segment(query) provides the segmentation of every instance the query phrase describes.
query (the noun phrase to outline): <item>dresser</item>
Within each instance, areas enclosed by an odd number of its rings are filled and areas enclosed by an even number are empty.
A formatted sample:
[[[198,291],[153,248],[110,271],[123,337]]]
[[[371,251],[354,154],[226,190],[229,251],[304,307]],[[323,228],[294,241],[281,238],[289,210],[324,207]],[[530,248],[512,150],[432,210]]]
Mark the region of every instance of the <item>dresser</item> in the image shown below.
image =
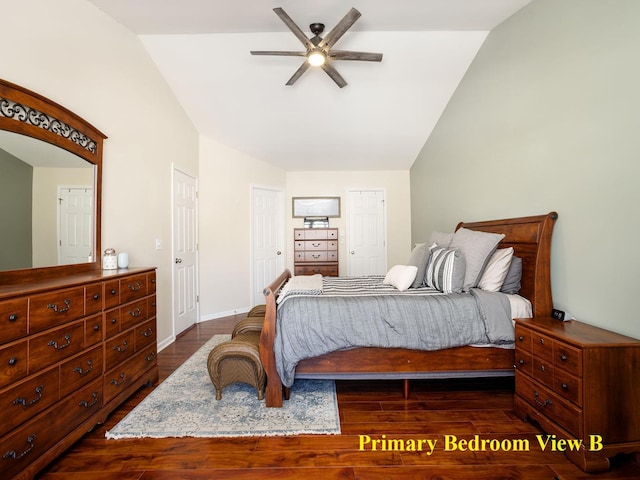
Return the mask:
[[[98,423],[104,422],[109,414],[141,386],[158,382],[156,335],[156,273],[153,267],[112,271],[94,270],[58,275],[21,284],[0,286],[0,431],[0,470],[3,479],[29,479]]]
[[[325,276],[339,276],[338,247],[338,228],[296,228],[294,231],[294,275],[311,275],[319,273]]]
[[[609,467],[609,458],[621,453],[639,455],[640,449],[640,341],[576,321],[563,322],[550,318],[516,320],[515,331],[516,346],[515,357],[516,361],[514,406],[516,414],[526,420],[533,420],[548,434],[558,439],[581,439],[579,448],[564,447],[565,455],[583,470],[589,472],[606,471]]]

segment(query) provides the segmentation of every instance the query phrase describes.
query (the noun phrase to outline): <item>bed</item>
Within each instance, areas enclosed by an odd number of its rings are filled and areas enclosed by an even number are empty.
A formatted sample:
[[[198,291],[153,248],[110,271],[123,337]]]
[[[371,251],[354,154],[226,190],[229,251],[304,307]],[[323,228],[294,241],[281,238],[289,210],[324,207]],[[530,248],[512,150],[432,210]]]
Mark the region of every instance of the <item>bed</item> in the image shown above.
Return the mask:
[[[464,345],[436,350],[423,350],[415,348],[354,347],[344,348],[299,360],[295,367],[295,378],[352,379],[399,379],[404,381],[404,394],[408,395],[410,379],[512,376],[514,372],[514,350],[503,345],[476,346]],[[522,271],[519,295],[529,300],[533,316],[549,315],[553,306],[550,277],[550,256],[553,227],[558,216],[556,211],[543,215],[477,222],[462,222],[457,225],[456,232],[487,232],[504,235],[497,248],[502,249],[513,248],[513,256],[522,259]],[[260,340],[260,355],[267,377],[265,398],[267,407],[281,407],[287,392],[279,373],[276,358],[276,351],[278,316],[284,309],[278,298],[291,278],[290,270],[284,270],[264,291],[266,310],[264,323]]]

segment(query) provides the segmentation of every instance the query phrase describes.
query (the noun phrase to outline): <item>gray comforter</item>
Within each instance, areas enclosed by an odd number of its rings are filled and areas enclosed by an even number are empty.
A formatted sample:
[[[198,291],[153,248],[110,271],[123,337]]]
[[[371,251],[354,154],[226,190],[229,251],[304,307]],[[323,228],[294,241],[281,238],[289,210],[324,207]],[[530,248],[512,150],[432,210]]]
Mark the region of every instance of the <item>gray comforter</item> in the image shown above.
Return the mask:
[[[394,347],[423,350],[437,350],[467,345],[497,345],[512,346],[514,338],[509,301],[504,294],[487,292],[475,289],[468,293],[446,295],[429,288],[410,289],[402,293],[390,285],[382,285],[383,277],[339,277],[323,279],[322,292],[292,292],[278,299],[277,318],[277,332],[274,346],[277,370],[285,387],[293,384],[296,365],[301,360],[337,350],[358,347]]]

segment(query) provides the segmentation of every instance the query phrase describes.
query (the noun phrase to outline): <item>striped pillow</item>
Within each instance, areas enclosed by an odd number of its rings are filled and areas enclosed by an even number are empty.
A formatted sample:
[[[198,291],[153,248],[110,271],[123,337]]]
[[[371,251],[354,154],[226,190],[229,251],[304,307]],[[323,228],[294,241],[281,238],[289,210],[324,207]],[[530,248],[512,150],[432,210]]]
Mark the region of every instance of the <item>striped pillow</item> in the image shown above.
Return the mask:
[[[427,269],[425,275],[425,283],[429,286],[437,289],[444,293],[461,293],[464,282],[466,265],[464,257],[459,249],[451,249],[434,244],[431,248],[431,254],[427,265]]]

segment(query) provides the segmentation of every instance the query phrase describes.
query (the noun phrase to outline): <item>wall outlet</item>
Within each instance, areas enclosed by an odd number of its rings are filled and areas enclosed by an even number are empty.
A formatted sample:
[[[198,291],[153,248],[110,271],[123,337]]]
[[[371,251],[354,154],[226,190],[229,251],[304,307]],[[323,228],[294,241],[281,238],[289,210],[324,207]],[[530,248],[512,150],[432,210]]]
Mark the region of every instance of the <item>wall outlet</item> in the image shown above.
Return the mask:
[[[162,239],[158,238],[156,238],[155,241],[155,249],[157,250],[161,250],[162,248]]]

